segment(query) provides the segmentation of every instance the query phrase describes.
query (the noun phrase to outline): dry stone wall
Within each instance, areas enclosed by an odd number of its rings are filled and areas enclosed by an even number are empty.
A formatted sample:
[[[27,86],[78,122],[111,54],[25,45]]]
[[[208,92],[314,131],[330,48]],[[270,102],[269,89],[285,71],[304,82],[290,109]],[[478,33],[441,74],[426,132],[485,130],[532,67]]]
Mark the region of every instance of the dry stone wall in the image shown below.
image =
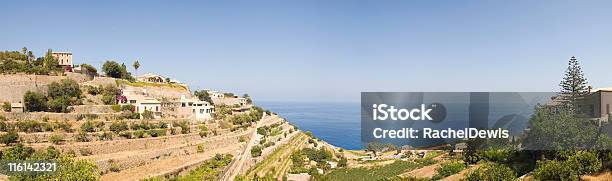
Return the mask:
[[[84,82],[89,80],[87,76],[82,74],[72,73],[67,73],[67,76],[56,76],[38,75],[16,74],[8,74],[0,75],[0,102],[23,102],[23,97],[27,91],[35,91],[42,92],[46,93],[47,89],[47,85],[53,82],[57,82],[67,78],[72,79],[80,83]]]

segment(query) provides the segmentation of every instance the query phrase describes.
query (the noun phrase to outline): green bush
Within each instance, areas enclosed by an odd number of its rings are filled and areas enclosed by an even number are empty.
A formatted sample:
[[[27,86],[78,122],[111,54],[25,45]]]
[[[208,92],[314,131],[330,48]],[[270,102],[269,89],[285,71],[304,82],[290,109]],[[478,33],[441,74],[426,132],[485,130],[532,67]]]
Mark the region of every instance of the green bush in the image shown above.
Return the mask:
[[[200,131],[199,134],[199,136],[203,138],[208,136],[208,132],[206,131]]]
[[[117,133],[128,130],[128,124],[124,121],[113,121],[109,127],[109,130],[114,132]]]
[[[145,134],[145,131],[141,129],[142,130],[137,130],[133,132],[134,137],[139,138],[144,138]]]
[[[103,88],[102,87],[102,86],[97,87],[93,86],[86,86],[87,93],[94,96],[97,95],[101,93]]]
[[[148,130],[147,133],[148,134],[152,137],[165,136],[166,134],[166,130],[164,129],[150,129],[152,130]]]
[[[32,155],[35,151],[33,148],[29,147],[25,147],[24,145],[20,144],[16,144],[15,146],[2,150],[2,160],[25,160],[32,156]]]
[[[118,164],[116,163],[111,163],[109,170],[112,172],[119,172],[120,170],[120,168]]]
[[[128,131],[122,131],[117,134],[120,134],[118,135],[127,139],[131,139],[132,137],[132,133]]]
[[[24,96],[24,106],[26,111],[31,112],[36,112],[45,111],[48,109],[47,102],[47,98],[44,94],[36,92],[27,91]]]
[[[197,147],[197,153],[203,153],[204,151],[204,145],[202,144],[198,144]]]
[[[457,173],[458,173],[464,169],[465,169],[465,164],[461,162],[455,161],[454,162],[446,163],[442,164],[439,168],[436,169],[436,175],[434,175],[432,179],[435,180],[439,180],[441,179]]]
[[[40,122],[33,120],[23,120],[25,121],[20,121],[16,123],[16,127],[21,131],[30,133],[33,132],[40,132],[43,130]]]
[[[100,135],[99,136],[99,140],[113,140],[113,134],[110,132],[104,131],[106,132],[104,132]]]
[[[73,132],[73,131],[70,124],[66,121],[61,122],[55,121],[56,122],[52,123],[52,127],[54,131],[61,131],[70,132],[68,133]]]
[[[0,120],[0,131],[4,131],[2,132],[8,131],[9,128],[7,123],[3,120]]]
[[[173,125],[176,126],[181,127],[181,132],[182,134],[186,134],[190,132],[189,122],[187,121],[177,121],[179,122],[174,122]]]
[[[4,134],[0,135],[0,142],[6,145],[9,145],[13,143],[17,143],[19,138],[19,135],[14,131],[10,131]]]
[[[261,156],[262,152],[262,148],[260,146],[256,145],[257,146],[253,146],[251,150],[251,156],[253,157],[257,157]]]
[[[598,158],[596,154],[590,152],[584,151],[579,151],[570,156],[566,161],[554,160],[541,160],[537,162],[536,169],[534,173],[534,177],[541,180],[577,180],[581,175],[590,174],[598,171],[602,169],[602,162]]]
[[[86,132],[95,132],[95,128],[92,122],[90,121],[86,121],[85,123],[81,125],[80,130]]]
[[[80,148],[79,151],[82,156],[86,156],[93,155],[92,150],[88,148]]]
[[[86,132],[82,132],[82,131],[78,133],[75,137],[75,139],[79,142],[87,142],[91,141],[91,139]]]
[[[154,119],[154,117],[153,112],[148,110],[144,110],[144,112],[142,114],[143,119]]]
[[[512,169],[507,166],[502,164],[490,163],[484,163],[477,169],[469,173],[465,176],[464,180],[469,181],[493,180],[517,180],[517,179],[516,175]]]
[[[111,109],[116,112],[122,111],[121,110],[121,106],[117,104],[115,104],[111,106]]]
[[[64,137],[63,136],[58,134],[56,134],[52,135],[49,139],[49,143],[50,142],[57,145],[58,144],[59,144],[63,141]]]
[[[111,105],[116,104],[116,95],[103,95],[101,99],[104,104],[107,105]]]
[[[135,106],[130,104],[126,104],[126,105],[121,106],[121,111],[135,111]]]
[[[48,85],[48,89],[47,93],[48,95],[49,101],[48,105],[51,110],[55,112],[69,112],[68,106],[76,105],[81,103],[81,91],[79,86],[77,82],[71,79],[64,79],[59,82],[54,82]]]
[[[10,103],[8,102],[4,102],[2,106],[2,109],[6,112],[11,112],[11,108],[12,108]]]

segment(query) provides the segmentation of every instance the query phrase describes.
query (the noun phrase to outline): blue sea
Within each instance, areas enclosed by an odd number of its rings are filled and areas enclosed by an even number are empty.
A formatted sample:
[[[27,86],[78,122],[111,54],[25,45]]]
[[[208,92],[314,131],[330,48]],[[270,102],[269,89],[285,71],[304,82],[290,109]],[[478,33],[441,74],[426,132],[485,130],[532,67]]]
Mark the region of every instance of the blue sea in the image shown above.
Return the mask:
[[[360,105],[358,102],[350,103],[324,103],[302,102],[256,102],[259,106],[277,113],[299,128],[304,131],[311,131],[313,135],[335,146],[341,147],[345,149],[362,149],[360,133]]]

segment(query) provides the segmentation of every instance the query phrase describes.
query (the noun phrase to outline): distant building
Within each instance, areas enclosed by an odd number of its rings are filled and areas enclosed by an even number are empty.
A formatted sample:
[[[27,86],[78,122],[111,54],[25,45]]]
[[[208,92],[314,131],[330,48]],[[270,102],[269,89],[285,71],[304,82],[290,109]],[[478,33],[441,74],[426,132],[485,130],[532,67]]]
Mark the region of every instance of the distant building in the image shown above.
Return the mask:
[[[162,77],[164,76],[148,73],[147,74],[141,75],[136,77],[137,80],[141,82],[159,83],[164,83],[165,81],[165,77]]]
[[[156,99],[152,98],[145,98],[145,99],[140,101],[136,106],[136,112],[143,114],[145,110],[147,110],[153,112],[153,115],[156,119],[161,117],[161,102]]]
[[[612,114],[612,110],[611,106],[612,102],[612,88],[602,88],[598,89],[592,90],[585,100],[587,101],[586,105],[587,107],[587,111],[590,116],[590,117],[597,118],[608,118],[609,115]]]
[[[24,112],[24,108],[22,103],[11,103],[11,112]]]
[[[188,99],[183,96],[181,96],[181,108],[185,109],[186,108],[191,108],[191,111],[193,118],[198,119],[204,120],[211,119],[214,112],[214,106],[212,105],[208,102],[199,100],[200,99],[194,98]]]
[[[71,52],[52,52],[52,56],[56,59],[57,59],[59,65],[64,66],[71,66],[73,65],[73,61],[72,54]]]
[[[205,90],[209,95],[209,97],[214,98],[222,98],[226,97],[223,95],[225,94],[219,91],[211,90]]]
[[[136,109],[132,111],[140,113],[142,114],[146,110],[153,112],[153,117],[156,119],[161,117],[162,111],[161,112],[162,107],[161,102],[155,98],[151,98],[147,97],[144,95],[128,92],[124,92],[122,96],[120,96],[124,98],[120,100],[119,99],[118,103],[123,105],[128,104],[134,105]]]

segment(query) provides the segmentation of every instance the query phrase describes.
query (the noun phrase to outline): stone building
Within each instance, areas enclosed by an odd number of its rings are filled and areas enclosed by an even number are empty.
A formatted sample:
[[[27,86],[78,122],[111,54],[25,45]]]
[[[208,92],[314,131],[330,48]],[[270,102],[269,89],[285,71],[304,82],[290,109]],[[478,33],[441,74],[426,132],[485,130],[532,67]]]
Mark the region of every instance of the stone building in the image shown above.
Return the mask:
[[[72,53],[70,52],[52,52],[52,56],[56,59],[57,59],[59,65],[64,66],[72,66],[73,64]]]

